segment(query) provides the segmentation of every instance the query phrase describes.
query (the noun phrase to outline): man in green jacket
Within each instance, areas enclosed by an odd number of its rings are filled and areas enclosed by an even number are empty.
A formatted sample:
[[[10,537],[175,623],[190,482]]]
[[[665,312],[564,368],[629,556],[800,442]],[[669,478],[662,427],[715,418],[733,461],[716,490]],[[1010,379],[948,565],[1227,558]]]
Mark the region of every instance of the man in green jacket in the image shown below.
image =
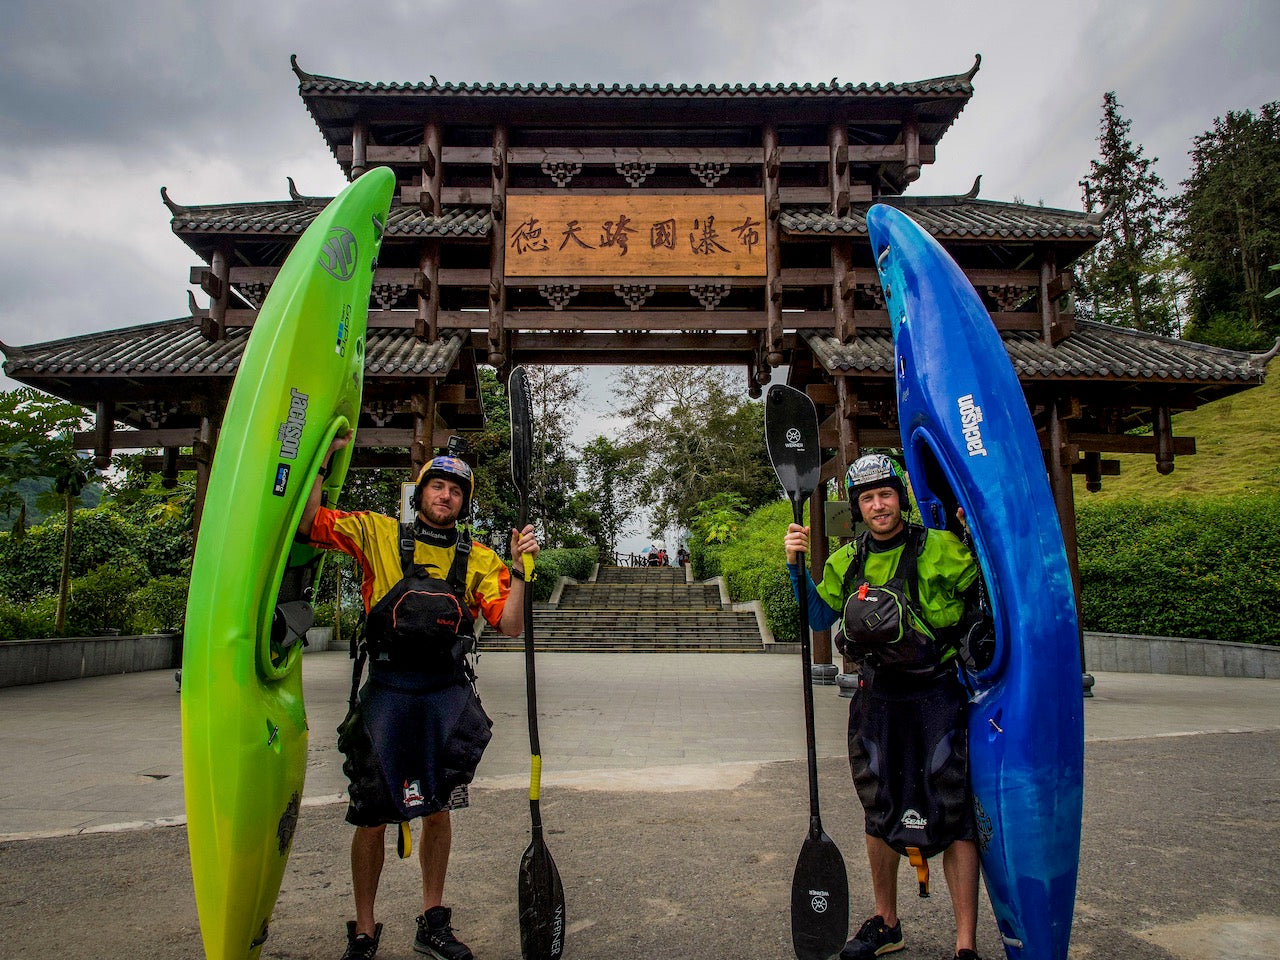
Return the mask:
[[[846,485],[855,518],[860,517],[868,530],[828,558],[820,585],[796,567],[797,553],[809,551],[809,528],[791,523],[784,541],[788,568],[801,602],[807,602],[811,627],[818,631],[840,623],[836,641],[842,652],[859,663],[859,684],[850,705],[849,752],[852,776],[865,813],[866,842],[876,910],[839,955],[844,960],[881,956],[906,946],[897,912],[897,878],[902,855],[911,857],[923,890],[927,888],[928,858],[940,851],[956,924],[955,960],[975,960],[979,864],[969,782],[966,716],[967,698],[956,668],[957,642],[962,624],[975,615],[978,569],[970,552],[955,534],[909,524],[904,515],[909,506],[904,474],[895,462],[880,454],[860,457],[847,472]]]

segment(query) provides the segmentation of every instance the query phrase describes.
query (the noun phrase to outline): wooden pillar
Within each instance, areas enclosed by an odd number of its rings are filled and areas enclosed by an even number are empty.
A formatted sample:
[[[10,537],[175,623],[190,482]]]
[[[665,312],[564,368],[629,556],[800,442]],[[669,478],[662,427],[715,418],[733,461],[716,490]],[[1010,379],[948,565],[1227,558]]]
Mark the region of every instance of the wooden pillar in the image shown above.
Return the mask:
[[[207,415],[202,415],[196,441],[193,445],[193,455],[196,477],[194,515],[193,519],[194,541],[198,538],[202,524],[203,509],[207,493],[210,471],[216,447],[216,429],[213,419]]]
[[[505,286],[504,282],[506,237],[505,206],[508,173],[507,158],[508,134],[506,126],[500,123],[495,126],[493,135],[490,270],[489,303],[488,363],[502,369],[507,359],[507,339],[503,327],[505,316]]]
[[[214,252],[211,259],[212,289],[210,309],[206,325],[202,332],[207,339],[214,341],[223,339],[227,333],[225,320],[230,298],[229,266],[230,252],[226,246],[219,246]]]
[[[904,176],[909,183],[918,179],[921,173],[920,152],[920,131],[918,117],[914,111],[911,116],[903,122],[903,140],[905,148],[906,157],[904,169]]]
[[[1052,247],[1044,247],[1041,251],[1039,267],[1039,300],[1041,309],[1042,331],[1043,342],[1047,344],[1053,343],[1053,334],[1057,319],[1057,305],[1050,289],[1056,275],[1056,253]]]
[[[828,134],[830,151],[829,170],[829,178],[831,190],[831,212],[834,216],[841,217],[847,216],[849,209],[850,182],[848,156],[848,124],[842,120],[830,125]]]
[[[420,204],[424,213],[429,216],[439,216],[442,210],[441,193],[443,178],[442,145],[443,136],[441,126],[434,120],[424,124],[423,140],[420,153],[422,188],[420,195]]]
[[[833,275],[832,298],[834,321],[834,337],[843,344],[855,335],[853,311],[855,286],[852,275],[853,264],[852,241],[834,237],[831,242],[831,262]],[[831,212],[835,217],[848,216],[850,185],[848,155],[848,124],[842,120],[830,125],[828,135],[830,153],[829,174],[831,189]]]
[[[837,403],[836,411],[839,428],[839,448],[837,452],[837,461],[840,466],[841,483],[849,467],[860,454],[857,426],[858,406],[858,395],[850,389],[848,377],[837,375],[835,379]]]
[[[827,482],[822,480],[809,501],[810,519],[810,550],[808,558],[810,562],[810,573],[815,582],[821,582],[828,555],[828,541],[825,522],[825,504],[827,497]],[[830,629],[812,632],[812,664],[817,665],[832,665],[832,645]]]
[[[1170,408],[1166,405],[1156,405],[1153,409],[1153,430],[1156,441],[1156,468],[1158,473],[1162,475],[1169,475],[1175,468],[1174,460],[1173,437]]]
[[[426,378],[426,393],[413,393],[410,402],[414,417],[413,428],[413,437],[410,447],[411,469],[412,474],[415,478],[421,469],[434,455],[434,438],[436,418],[436,378]]]
[[[162,453],[161,484],[163,489],[170,490],[176,488],[178,479],[179,467],[179,447],[163,447]]]
[[[763,180],[766,212],[765,229],[766,261],[766,348],[768,365],[776,367],[783,363],[782,343],[783,339],[781,261],[779,220],[780,214],[780,154],[776,124],[766,124],[763,133],[764,174]]]
[[[350,179],[355,180],[367,170],[368,125],[366,121],[358,120],[353,124],[352,139],[352,164],[350,174]]]
[[[1061,413],[1062,402],[1055,399],[1050,403],[1048,466],[1050,483],[1063,536],[1075,596],[1082,670],[1085,676],[1086,693],[1092,685],[1092,678],[1087,676],[1081,616],[1082,608],[1080,593],[1081,586],[1073,486],[1071,480],[1071,468],[1076,456],[1069,445],[1068,428]]]
[[[94,462],[96,469],[105,470],[110,464],[112,452],[112,436],[114,428],[114,414],[115,408],[114,401],[108,399],[98,401],[96,405],[95,422],[95,452]]]
[[[857,335],[854,302],[854,295],[856,287],[853,270],[852,241],[837,238],[832,240],[830,253],[833,279],[832,290],[832,298],[834,322],[834,337],[842,343],[848,343]]]
[[[438,241],[431,240],[424,243],[420,256],[417,284],[417,312],[414,329],[415,337],[428,342],[434,342],[438,336],[439,286],[439,273],[440,247]]]

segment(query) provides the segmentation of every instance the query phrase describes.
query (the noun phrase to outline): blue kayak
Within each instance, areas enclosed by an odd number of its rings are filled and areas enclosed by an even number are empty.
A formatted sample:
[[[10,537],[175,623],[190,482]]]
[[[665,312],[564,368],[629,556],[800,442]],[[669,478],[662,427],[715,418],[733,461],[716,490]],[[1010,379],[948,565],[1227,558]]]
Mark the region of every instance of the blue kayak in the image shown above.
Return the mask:
[[[1067,960],[1078,870],[1083,790],[1083,698],[1076,603],[1063,537],[1036,432],[1018,379],[1002,341],[971,283],[941,245],[906,215],[890,206],[874,205],[866,221],[893,328],[899,423],[908,473],[925,525],[943,528],[962,505],[986,584],[996,628],[996,651],[990,664],[968,677],[972,691],[969,718],[970,761],[983,875],[1008,958],[1023,960]]]

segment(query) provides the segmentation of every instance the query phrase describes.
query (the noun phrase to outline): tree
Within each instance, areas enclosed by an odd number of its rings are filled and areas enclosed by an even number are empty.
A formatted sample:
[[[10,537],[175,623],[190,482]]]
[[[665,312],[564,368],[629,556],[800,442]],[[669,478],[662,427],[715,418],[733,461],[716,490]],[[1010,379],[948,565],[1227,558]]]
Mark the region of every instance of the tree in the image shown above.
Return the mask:
[[[529,483],[530,512],[543,526],[545,546],[552,547],[568,546],[575,539],[569,509],[577,478],[577,464],[572,443],[573,420],[581,405],[585,389],[584,373],[578,368],[549,366],[528,368],[527,373],[533,420],[533,447]]]
[[[72,446],[74,432],[85,427],[85,411],[77,405],[62,401],[27,387],[0,393],[0,511],[17,536],[22,536],[28,524],[39,523],[51,502],[58,511],[62,509],[62,498],[49,499],[48,493]],[[82,491],[83,502],[90,507],[98,502],[100,487],[92,485]]]
[[[1245,349],[1264,345],[1280,331],[1280,300],[1266,300],[1267,266],[1280,258],[1280,100],[1264,105],[1256,116],[1250,111],[1228,112],[1225,118],[1215,118],[1212,129],[1195,138],[1191,156],[1192,168],[1177,206],[1177,242],[1191,274],[1191,326],[1187,335],[1207,343]]]
[[[64,512],[64,533],[63,554],[59,586],[59,594],[55,622],[55,631],[58,636],[65,632],[67,606],[70,594],[72,547],[75,503],[94,472],[91,463],[85,458],[81,458],[74,449],[67,448],[51,465],[54,493],[62,499]]]
[[[75,508],[94,474],[91,462],[78,454],[74,446],[74,432],[84,425],[85,411],[78,406],[54,399],[29,388],[21,388],[0,398],[0,472],[0,499],[20,498],[16,534],[21,536],[27,511],[26,499],[21,492],[21,482],[39,478],[47,481],[46,491],[36,499],[36,506],[61,510],[64,518],[63,547],[55,630],[60,635],[65,630],[67,606],[70,589],[72,544]]]
[[[516,526],[518,519],[518,501],[511,479],[510,444],[510,406],[505,386],[500,384],[493,368],[480,367],[480,390],[485,419],[483,431],[469,435],[470,451],[475,463],[476,485],[473,507],[472,521],[476,528],[476,536],[504,556],[510,530]]]
[[[641,481],[639,469],[643,461],[642,452],[634,447],[616,444],[603,436],[596,436],[581,449],[579,484],[580,492],[576,495],[579,524],[587,538],[596,545],[602,558],[610,556],[616,551],[619,538],[627,531],[628,524],[639,512],[637,493]]]
[[[1103,214],[1103,238],[1083,261],[1080,268],[1078,305],[1082,315],[1103,322],[1168,336],[1177,334],[1177,315],[1167,276],[1168,263],[1165,237],[1168,217],[1168,201],[1163,197],[1164,183],[1152,170],[1155,160],[1144,158],[1142,145],[1135,145],[1129,137],[1130,121],[1122,116],[1114,91],[1104,95],[1098,160],[1091,161],[1091,173],[1081,182],[1086,208],[1091,212],[1100,204]]]
[[[641,472],[640,495],[652,505],[652,529],[659,532],[674,526],[690,529],[699,503],[721,492],[738,493],[751,509],[778,498],[778,490],[764,443],[763,406],[732,386],[728,370],[718,367],[665,368],[660,376],[630,376],[613,387],[622,415],[630,420],[626,441],[643,452],[645,465]]]

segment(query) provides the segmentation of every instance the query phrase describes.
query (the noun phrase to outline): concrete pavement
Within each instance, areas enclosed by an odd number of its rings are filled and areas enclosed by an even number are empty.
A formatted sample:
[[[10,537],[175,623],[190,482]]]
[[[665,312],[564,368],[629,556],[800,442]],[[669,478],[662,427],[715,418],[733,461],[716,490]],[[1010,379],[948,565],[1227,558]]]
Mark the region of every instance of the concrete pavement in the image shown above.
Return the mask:
[[[544,654],[538,659],[547,839],[561,867],[571,905],[567,957],[790,956],[786,892],[807,815],[799,662],[793,656],[656,654],[636,655]],[[1086,817],[1073,956],[1252,960],[1280,953],[1280,681],[1099,673],[1094,698],[1086,701]],[[7,941],[3,957],[45,957],[52,941],[61,957],[131,956],[130,938],[145,937],[150,956],[201,956],[185,856],[178,699],[172,671],[159,671],[0,690],[0,842],[0,895],[0,921],[9,930],[84,923],[86,909],[101,916],[93,940]],[[450,892],[458,924],[480,959],[519,956],[510,886],[527,831],[528,760],[522,655],[491,653],[480,659],[480,691],[496,732],[473,787],[473,807],[458,816]],[[312,732],[304,811],[265,957],[338,957],[341,922],[349,913],[340,763],[332,734],[345,710],[351,663],[340,651],[305,656],[304,679]],[[824,822],[849,864],[855,926],[870,909],[859,823],[845,759],[846,703],[832,686],[814,688]],[[939,868],[934,898],[920,902],[904,880],[903,912],[915,956],[949,956],[949,908]],[[394,907],[381,957],[408,957],[415,868],[389,863],[380,904]],[[979,945],[988,960],[1001,955],[987,909]]]

